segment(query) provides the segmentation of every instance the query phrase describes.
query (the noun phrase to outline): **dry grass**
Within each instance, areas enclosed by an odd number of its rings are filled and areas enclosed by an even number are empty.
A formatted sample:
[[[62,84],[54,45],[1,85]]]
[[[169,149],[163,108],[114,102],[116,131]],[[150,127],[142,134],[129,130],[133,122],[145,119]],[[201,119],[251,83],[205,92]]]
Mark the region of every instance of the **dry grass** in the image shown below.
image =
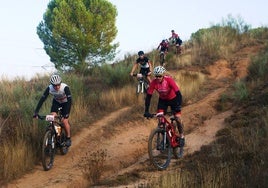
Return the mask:
[[[40,159],[39,145],[41,141],[44,130],[41,126],[43,122],[38,122],[34,131],[30,128],[37,123],[32,120],[33,111],[49,80],[48,76],[42,76],[38,75],[30,81],[18,78],[12,82],[3,78],[0,82],[0,96],[2,103],[0,107],[0,153],[0,181],[9,181],[21,176],[31,169]],[[232,130],[226,131],[228,136],[234,136],[238,148],[232,148],[231,154],[224,150],[220,151],[224,142],[222,139],[223,135],[219,136],[219,142],[209,149],[214,151],[216,156],[209,158],[201,153],[187,161],[182,162],[189,167],[185,171],[172,174],[170,177],[161,177],[160,182],[152,183],[152,187],[160,185],[169,187],[189,185],[189,187],[199,186],[203,187],[224,186],[224,179],[227,176],[239,177],[243,181],[241,172],[233,168],[232,166],[243,169],[243,173],[247,173],[245,177],[261,177],[265,176],[259,170],[265,171],[266,166],[262,166],[266,159],[257,152],[261,149],[266,150],[260,147],[266,143],[267,139],[267,114],[263,116],[264,127],[258,124],[258,127],[253,129],[236,131],[241,124],[245,127],[247,123],[245,119],[256,110],[251,109],[238,124],[234,121],[230,122],[232,125]],[[86,77],[74,74],[70,74],[62,75],[64,80],[70,86],[74,101],[70,119],[71,123],[80,125],[72,128],[73,135],[79,131],[84,125],[88,126],[88,122],[94,122],[96,117],[100,118],[110,112],[122,107],[135,104],[134,110],[138,111],[128,119],[134,120],[138,118],[137,113],[143,111],[143,100],[137,99],[133,82],[128,75],[131,64],[136,58],[132,56],[128,56],[122,64],[96,69],[92,71],[93,76]],[[244,37],[248,37],[248,35],[239,35],[231,28],[218,27],[196,32],[195,39],[184,45],[191,46],[186,48],[183,55],[177,57],[172,55],[168,57],[167,69],[181,70],[173,76],[179,84],[183,95],[184,103],[190,101],[199,91],[206,78],[203,74],[194,72],[184,71],[182,68],[193,65],[205,65],[218,57],[228,59],[233,52],[241,47],[241,42],[245,42]],[[89,170],[84,172],[91,181],[97,182],[102,172],[102,163],[105,159],[104,152],[100,157],[96,155],[87,158],[88,162],[94,159],[100,159],[94,173]],[[45,103],[40,113],[48,113],[50,109],[50,99]],[[149,56],[154,61],[154,65],[158,65],[158,54],[152,52]],[[151,110],[156,110],[157,97],[153,97],[152,101]],[[249,41],[254,42],[257,36],[268,36],[259,33],[254,30],[255,36]],[[247,165],[240,162],[251,163],[253,171],[247,171]],[[243,154],[234,152],[240,149],[246,149],[249,155],[245,152]],[[219,162],[223,153],[229,154],[225,156],[226,161]],[[254,127],[257,121],[258,113],[251,123]],[[254,66],[251,70],[253,72],[259,71],[258,66]],[[242,91],[238,88],[237,94],[241,97]],[[262,96],[263,101],[258,105],[262,106],[265,101]],[[246,132],[247,137],[241,136]],[[217,169],[219,175],[215,176]],[[206,149],[200,152],[206,153]],[[178,184],[173,181],[179,180]],[[99,78],[105,78],[104,81]],[[263,74],[265,78],[267,74]],[[249,45],[248,42],[244,45]]]
[[[86,152],[86,156],[81,160],[81,166],[83,174],[86,180],[91,184],[98,184],[105,168],[105,164],[104,166],[107,156],[107,151],[101,149],[97,151],[90,154]]]

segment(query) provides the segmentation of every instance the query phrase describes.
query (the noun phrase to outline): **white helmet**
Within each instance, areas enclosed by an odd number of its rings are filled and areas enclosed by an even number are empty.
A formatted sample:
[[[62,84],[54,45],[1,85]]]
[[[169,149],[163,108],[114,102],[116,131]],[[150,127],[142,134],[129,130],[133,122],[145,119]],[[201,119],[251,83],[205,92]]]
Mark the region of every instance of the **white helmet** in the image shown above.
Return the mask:
[[[57,85],[61,83],[62,81],[60,76],[56,74],[52,75],[50,79],[50,83],[53,85]]]
[[[155,76],[163,76],[164,72],[165,74],[166,69],[162,66],[158,66],[154,68],[154,72],[153,70]]]

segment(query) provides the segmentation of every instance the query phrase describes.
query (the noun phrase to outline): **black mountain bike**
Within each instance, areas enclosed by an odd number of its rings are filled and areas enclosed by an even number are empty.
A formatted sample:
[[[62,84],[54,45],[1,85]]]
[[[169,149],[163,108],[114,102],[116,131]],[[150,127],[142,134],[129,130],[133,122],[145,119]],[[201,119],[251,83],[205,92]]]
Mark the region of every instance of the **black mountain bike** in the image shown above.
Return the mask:
[[[176,131],[176,127],[179,122],[176,117],[171,116],[169,122],[166,118],[163,113],[159,113],[157,114],[152,114],[152,117],[156,117],[158,120],[157,128],[153,130],[152,131],[149,137],[148,144],[148,150],[149,158],[152,164],[159,170],[163,170],[167,168],[170,163],[172,155],[173,150],[173,154],[176,159],[181,158],[183,155],[183,147],[179,147],[180,145],[179,140],[178,131]],[[166,113],[170,115],[173,113],[171,112]]]
[[[66,137],[64,126],[62,122],[61,121],[62,117],[61,112],[62,108],[59,108],[58,111],[57,116],[51,115],[38,115],[38,119],[47,121],[48,123],[46,127],[46,131],[44,137],[43,136],[42,149],[42,165],[44,170],[47,171],[51,169],[53,167],[55,155],[58,149],[62,155],[65,155],[68,151],[69,148],[65,145]]]

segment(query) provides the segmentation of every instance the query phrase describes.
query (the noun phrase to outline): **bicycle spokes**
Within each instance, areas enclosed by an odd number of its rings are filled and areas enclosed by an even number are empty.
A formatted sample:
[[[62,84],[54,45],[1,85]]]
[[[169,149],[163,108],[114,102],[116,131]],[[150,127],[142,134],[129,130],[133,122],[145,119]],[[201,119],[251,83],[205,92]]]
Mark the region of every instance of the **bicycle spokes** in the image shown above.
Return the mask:
[[[167,168],[170,162],[171,158],[171,147],[169,142],[165,134],[162,130],[158,129],[154,129],[156,130],[153,130],[149,138],[148,147],[149,157],[152,163],[157,169],[162,170]]]
[[[54,134],[52,134],[52,131],[47,131],[45,134],[42,147],[42,163],[44,170],[50,170],[52,167],[54,162],[55,150],[56,146],[55,143],[56,139]]]

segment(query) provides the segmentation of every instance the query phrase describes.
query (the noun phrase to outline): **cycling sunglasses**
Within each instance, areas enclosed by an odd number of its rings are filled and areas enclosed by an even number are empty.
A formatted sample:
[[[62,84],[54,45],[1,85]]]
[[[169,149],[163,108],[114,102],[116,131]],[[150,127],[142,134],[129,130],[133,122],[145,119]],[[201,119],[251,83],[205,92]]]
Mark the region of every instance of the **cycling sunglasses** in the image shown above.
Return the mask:
[[[60,84],[55,84],[57,85],[52,84],[53,87],[56,87],[62,85]]]

